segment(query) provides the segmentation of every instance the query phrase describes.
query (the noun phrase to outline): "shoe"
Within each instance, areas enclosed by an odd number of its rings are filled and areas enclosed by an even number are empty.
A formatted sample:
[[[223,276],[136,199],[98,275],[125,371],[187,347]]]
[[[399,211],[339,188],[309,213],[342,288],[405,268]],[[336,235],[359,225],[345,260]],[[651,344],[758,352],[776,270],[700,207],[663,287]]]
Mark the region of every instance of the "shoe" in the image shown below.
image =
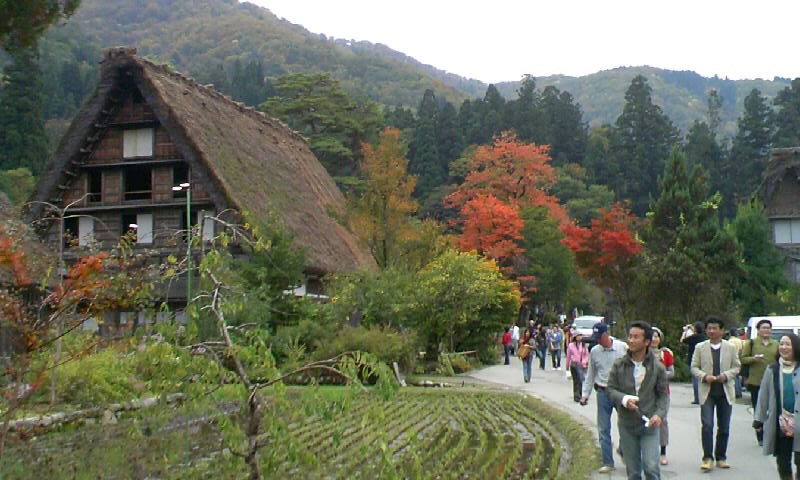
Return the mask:
[[[730,468],[730,464],[728,464],[726,460],[717,460],[716,465],[719,468],[725,469],[729,469]]]
[[[692,401],[691,404],[694,405],[699,405],[699,401]]]
[[[667,465],[670,463],[665,455],[662,455],[660,459],[660,465]]]
[[[598,471],[598,473],[604,474],[609,473],[615,470],[615,467],[610,465],[603,465]]]
[[[705,458],[707,459],[704,459],[702,464],[700,468],[704,471],[709,471],[713,469],[713,459],[709,458]]]

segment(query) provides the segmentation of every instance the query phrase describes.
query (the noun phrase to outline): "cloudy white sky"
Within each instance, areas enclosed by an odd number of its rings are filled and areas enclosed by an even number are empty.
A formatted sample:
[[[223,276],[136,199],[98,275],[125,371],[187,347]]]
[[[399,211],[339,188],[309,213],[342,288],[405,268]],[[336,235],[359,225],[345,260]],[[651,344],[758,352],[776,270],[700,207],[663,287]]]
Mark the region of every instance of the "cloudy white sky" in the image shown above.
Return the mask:
[[[496,0],[492,1],[410,0],[247,0],[270,9],[274,13],[313,32],[335,37],[381,43],[438,68],[486,82],[517,80],[526,72],[536,76],[559,74],[578,76],[621,66],[649,65],[674,70],[693,70],[705,76],[717,75],[734,79],[800,76],[800,0],[605,0]]]

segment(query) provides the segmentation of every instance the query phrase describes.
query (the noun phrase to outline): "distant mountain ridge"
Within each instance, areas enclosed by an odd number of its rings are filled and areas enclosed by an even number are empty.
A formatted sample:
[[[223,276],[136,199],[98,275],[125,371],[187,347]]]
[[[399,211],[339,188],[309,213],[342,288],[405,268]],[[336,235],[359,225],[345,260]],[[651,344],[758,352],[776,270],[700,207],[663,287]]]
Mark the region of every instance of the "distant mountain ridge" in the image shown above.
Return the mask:
[[[195,75],[220,64],[230,72],[235,61],[247,62],[260,59],[266,76],[277,76],[288,73],[319,71],[328,72],[340,81],[344,89],[357,98],[367,98],[387,106],[417,106],[425,90],[431,87],[439,98],[444,98],[458,106],[464,99],[482,97],[488,85],[478,80],[470,79],[426,65],[405,54],[381,44],[332,38],[310,32],[303,27],[277,17],[265,8],[235,0],[145,0],[138,2],[123,0],[84,0],[77,14],[71,21],[85,35],[92,37],[98,47],[125,45],[137,46],[140,54],[156,60],[168,62],[180,71]],[[636,74],[644,74],[652,88],[654,100],[685,134],[695,119],[705,119],[706,106],[705,93],[713,87],[724,97],[721,132],[730,137],[736,132],[736,118],[742,113],[744,97],[755,87],[770,99],[790,82],[785,79],[763,80],[733,80],[703,77],[695,72],[678,72],[646,66],[615,68],[580,77],[558,75],[535,78],[540,89],[552,85],[569,92],[582,105],[585,121],[592,125],[613,122],[622,110],[625,91]],[[517,80],[497,84],[498,90],[508,99],[512,99],[519,84]]]

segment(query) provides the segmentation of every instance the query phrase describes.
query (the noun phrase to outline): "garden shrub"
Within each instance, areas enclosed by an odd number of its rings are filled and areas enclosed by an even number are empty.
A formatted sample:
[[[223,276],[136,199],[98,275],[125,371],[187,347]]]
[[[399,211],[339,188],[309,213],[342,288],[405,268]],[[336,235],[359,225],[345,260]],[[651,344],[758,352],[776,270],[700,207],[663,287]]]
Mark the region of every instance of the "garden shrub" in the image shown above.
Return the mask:
[[[320,360],[333,357],[343,352],[350,351],[362,351],[374,354],[378,360],[389,365],[394,361],[398,362],[399,367],[404,371],[412,371],[415,365],[417,347],[416,336],[412,331],[406,330],[401,333],[389,328],[371,327],[357,327],[345,326],[332,336],[327,331],[328,335],[320,338],[321,342],[311,356],[313,360]]]
[[[82,407],[88,407],[130,400],[139,396],[143,387],[138,386],[134,374],[133,363],[124,358],[119,350],[113,347],[106,348],[82,358],[64,363],[57,369],[57,395],[60,401]],[[45,388],[41,390],[49,397],[49,388]],[[49,374],[45,385],[50,386]]]
[[[463,373],[469,371],[473,368],[467,357],[464,355],[451,355],[450,362],[453,370],[456,374]]]

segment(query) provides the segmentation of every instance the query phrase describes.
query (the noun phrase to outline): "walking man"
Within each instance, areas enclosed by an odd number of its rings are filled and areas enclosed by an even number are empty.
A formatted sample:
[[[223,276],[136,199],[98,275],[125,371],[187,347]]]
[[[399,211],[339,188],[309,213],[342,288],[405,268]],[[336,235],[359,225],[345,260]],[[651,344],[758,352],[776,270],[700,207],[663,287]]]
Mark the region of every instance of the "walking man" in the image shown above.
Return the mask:
[[[503,343],[505,358],[504,365],[510,365],[510,355],[512,340],[512,336],[509,326],[505,330],[502,341]]]
[[[625,355],[627,349],[626,345],[610,336],[607,325],[602,322],[597,322],[593,327],[592,339],[597,341],[598,345],[590,351],[587,374],[582,387],[581,405],[586,405],[593,389],[597,392],[597,424],[603,464],[599,471],[601,473],[608,473],[615,470],[611,434],[611,416],[614,409],[614,405],[608,396],[606,391],[610,371],[615,360]]]
[[[634,322],[628,331],[628,353],[615,361],[609,374],[606,392],[618,410],[618,425],[620,436],[620,442],[625,461],[628,480],[642,480],[642,470],[647,480],[660,480],[660,426],[667,413],[668,399],[666,371],[660,360],[650,349],[653,333],[651,326],[645,322]]]
[[[511,331],[512,335],[511,352],[512,356],[516,354],[516,349],[520,340],[520,330],[517,324],[514,324]]]
[[[714,315],[706,317],[705,330],[708,340],[698,344],[695,349],[691,364],[691,373],[699,382],[699,393],[701,405],[703,460],[701,468],[704,472],[713,469],[713,460],[716,459],[717,467],[725,469],[730,468],[726,455],[730,422],[735,395],[734,388],[734,380],[740,369],[740,362],[735,346],[722,339],[722,320]],[[714,444],[713,431],[715,413],[717,420],[716,446]]]
[[[755,412],[762,380],[767,366],[776,361],[778,354],[778,343],[771,337],[772,331],[772,325],[770,320],[763,319],[757,322],[756,327],[758,334],[758,338],[748,340],[744,343],[741,354],[741,363],[748,366],[747,378],[745,378],[746,385],[751,397],[751,404],[754,411]],[[759,445],[763,445],[763,431],[756,431],[756,435]]]
[[[686,325],[683,329],[682,337],[680,341],[687,345],[688,354],[687,357],[687,363],[691,366],[694,351],[697,345],[698,344],[706,340],[706,336],[703,334],[704,326],[703,322],[698,321],[691,325]],[[694,394],[692,404],[699,405],[699,383],[696,377],[692,376],[693,395]]]
[[[561,370],[561,353],[563,341],[563,335],[559,327],[554,324],[551,328],[547,335],[548,345],[551,355],[551,365],[554,370]]]

